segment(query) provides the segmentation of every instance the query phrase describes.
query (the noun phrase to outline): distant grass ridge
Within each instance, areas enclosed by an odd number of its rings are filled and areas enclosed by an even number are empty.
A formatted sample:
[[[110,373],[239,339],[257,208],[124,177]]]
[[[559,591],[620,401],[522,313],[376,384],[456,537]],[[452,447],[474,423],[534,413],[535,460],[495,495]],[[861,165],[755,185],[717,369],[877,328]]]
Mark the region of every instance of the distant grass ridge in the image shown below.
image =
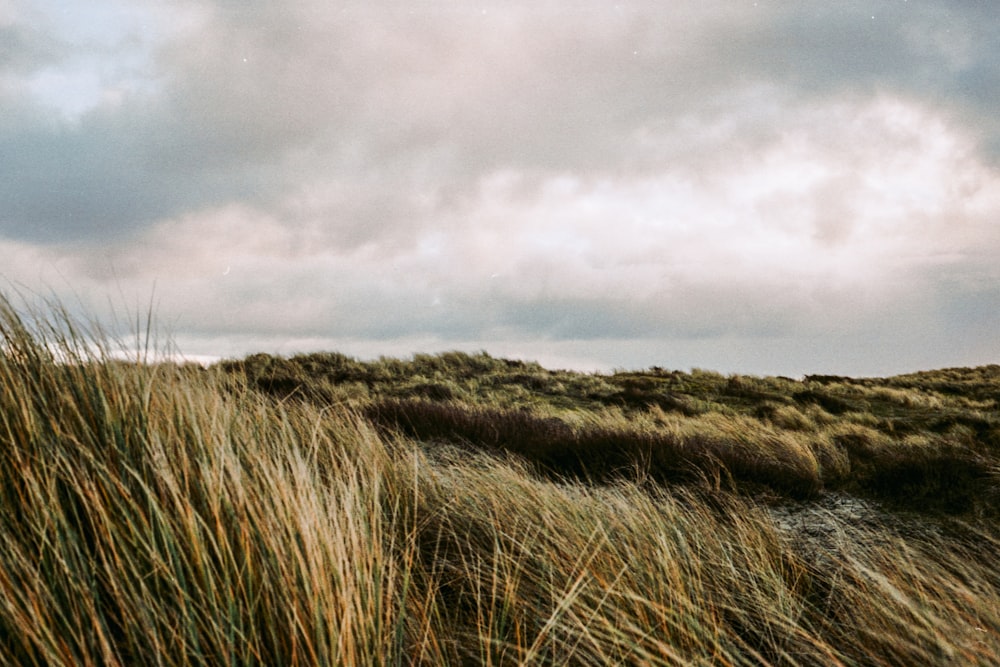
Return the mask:
[[[660,483],[708,482],[754,493],[763,488],[798,500],[812,497],[824,490],[842,490],[868,495],[912,509],[956,513],[997,511],[1000,462],[1000,366],[926,373],[884,379],[808,376],[802,380],[728,375],[695,369],[689,373],[659,369],[602,375],[546,370],[537,364],[452,352],[437,356],[417,355],[410,361],[391,359],[361,362],[339,354],[300,355],[289,359],[260,355],[220,366],[270,396],[320,405],[341,404],[354,406],[383,429],[394,429],[422,441],[443,440],[486,451],[511,453],[525,458],[539,474],[600,482],[636,475]],[[970,387],[970,395],[955,392],[955,387]]]
[[[120,360],[118,344],[57,308],[33,314],[0,297],[0,665],[39,665],[875,665],[1000,664],[1000,534],[994,519],[971,504],[957,520],[888,512],[861,522],[811,501],[770,507],[753,494],[811,497],[831,484],[902,486],[898,480],[877,481],[897,461],[961,460],[970,451],[987,467],[995,462],[992,435],[956,418],[994,421],[996,406],[983,392],[974,398],[842,382],[805,384],[783,379],[729,378],[708,372],[589,375],[547,371],[536,365],[458,354],[365,364],[337,354],[287,359],[257,356],[211,368]],[[954,413],[953,427],[902,434],[888,420],[917,424],[918,407]],[[851,407],[840,415],[792,396],[803,389],[837,397]],[[931,493],[921,472],[915,492]]]

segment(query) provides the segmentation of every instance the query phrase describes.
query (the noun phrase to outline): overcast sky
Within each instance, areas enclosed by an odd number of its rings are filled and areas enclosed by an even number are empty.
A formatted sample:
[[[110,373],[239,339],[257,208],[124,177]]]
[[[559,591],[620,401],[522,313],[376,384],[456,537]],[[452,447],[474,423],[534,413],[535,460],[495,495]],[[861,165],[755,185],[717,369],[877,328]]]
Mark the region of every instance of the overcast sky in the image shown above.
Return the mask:
[[[1000,16],[994,2],[967,0],[685,0],[659,1],[231,0],[0,0],[0,290],[53,295],[99,319],[154,304],[161,328],[188,357],[337,350],[360,358],[462,349],[580,369],[702,367],[727,373],[876,375],[1000,361]]]

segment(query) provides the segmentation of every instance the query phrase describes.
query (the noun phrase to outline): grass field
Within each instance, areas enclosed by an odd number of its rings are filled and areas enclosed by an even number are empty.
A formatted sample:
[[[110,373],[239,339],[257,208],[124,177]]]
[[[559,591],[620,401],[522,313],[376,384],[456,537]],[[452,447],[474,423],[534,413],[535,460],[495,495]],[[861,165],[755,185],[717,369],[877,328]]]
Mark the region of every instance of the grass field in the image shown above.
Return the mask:
[[[1000,412],[1000,367],[952,369],[881,379],[813,376],[800,380],[653,369],[600,375],[546,370],[535,364],[457,353],[362,362],[335,353],[283,358],[259,355],[203,367],[122,360],[118,343],[54,308],[28,315],[2,300],[0,318],[0,663],[15,665],[461,665],[466,664],[635,665],[1000,665]]]

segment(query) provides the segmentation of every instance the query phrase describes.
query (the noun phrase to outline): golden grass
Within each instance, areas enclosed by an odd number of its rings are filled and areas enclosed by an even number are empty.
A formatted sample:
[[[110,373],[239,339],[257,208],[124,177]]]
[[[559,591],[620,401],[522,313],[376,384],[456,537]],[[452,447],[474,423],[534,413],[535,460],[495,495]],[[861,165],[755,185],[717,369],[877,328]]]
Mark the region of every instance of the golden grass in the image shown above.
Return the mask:
[[[387,435],[347,408],[268,398],[228,374],[165,364],[126,363],[109,358],[107,345],[57,311],[47,319],[28,319],[2,301],[0,324],[0,663],[23,665],[379,665],[383,664],[796,665],[998,664],[1000,660],[1000,578],[993,562],[1000,540],[992,524],[960,525],[894,520],[861,526],[831,511],[818,522],[784,526],[767,507],[747,497],[705,487],[661,487],[623,477],[601,485],[539,478],[523,460]],[[614,410],[567,425],[574,434],[598,427],[615,434],[661,429],[683,450],[706,445],[776,475],[785,469],[817,480],[836,439],[878,453],[882,441],[865,425],[829,426],[812,417],[793,433],[741,417],[705,414],[685,420],[654,410],[637,422]]]

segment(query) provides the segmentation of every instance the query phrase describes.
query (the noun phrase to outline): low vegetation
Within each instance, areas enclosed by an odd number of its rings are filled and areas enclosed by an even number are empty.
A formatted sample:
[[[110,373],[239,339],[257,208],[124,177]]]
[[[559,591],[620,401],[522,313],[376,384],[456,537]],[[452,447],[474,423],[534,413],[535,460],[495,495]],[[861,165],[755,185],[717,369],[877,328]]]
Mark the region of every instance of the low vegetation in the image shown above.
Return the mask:
[[[915,665],[1000,663],[1000,532],[995,524],[1000,503],[1000,367],[946,370],[881,379],[812,376],[799,380],[651,370],[600,375],[545,370],[536,364],[458,353],[363,362],[336,353],[283,358],[259,355],[202,367],[123,360],[116,343],[54,308],[33,316],[0,299],[0,663],[22,665],[478,664]]]
[[[217,369],[284,403],[346,406],[362,414],[385,435],[400,434],[423,443],[447,442],[476,451],[514,454],[530,464],[531,472],[547,479],[604,483],[618,479],[642,479],[661,484],[710,482],[717,487],[752,495],[776,495],[804,501],[829,491],[849,492],[899,507],[937,513],[994,515],[998,505],[998,467],[1000,460],[1000,366],[936,371],[884,379],[810,376],[800,380],[719,374],[696,369],[688,373],[658,369],[601,375],[547,370],[534,363],[452,352],[435,356],[415,355],[412,360],[384,359],[366,363],[338,354],[313,354],[284,358],[262,355],[222,363]]]

